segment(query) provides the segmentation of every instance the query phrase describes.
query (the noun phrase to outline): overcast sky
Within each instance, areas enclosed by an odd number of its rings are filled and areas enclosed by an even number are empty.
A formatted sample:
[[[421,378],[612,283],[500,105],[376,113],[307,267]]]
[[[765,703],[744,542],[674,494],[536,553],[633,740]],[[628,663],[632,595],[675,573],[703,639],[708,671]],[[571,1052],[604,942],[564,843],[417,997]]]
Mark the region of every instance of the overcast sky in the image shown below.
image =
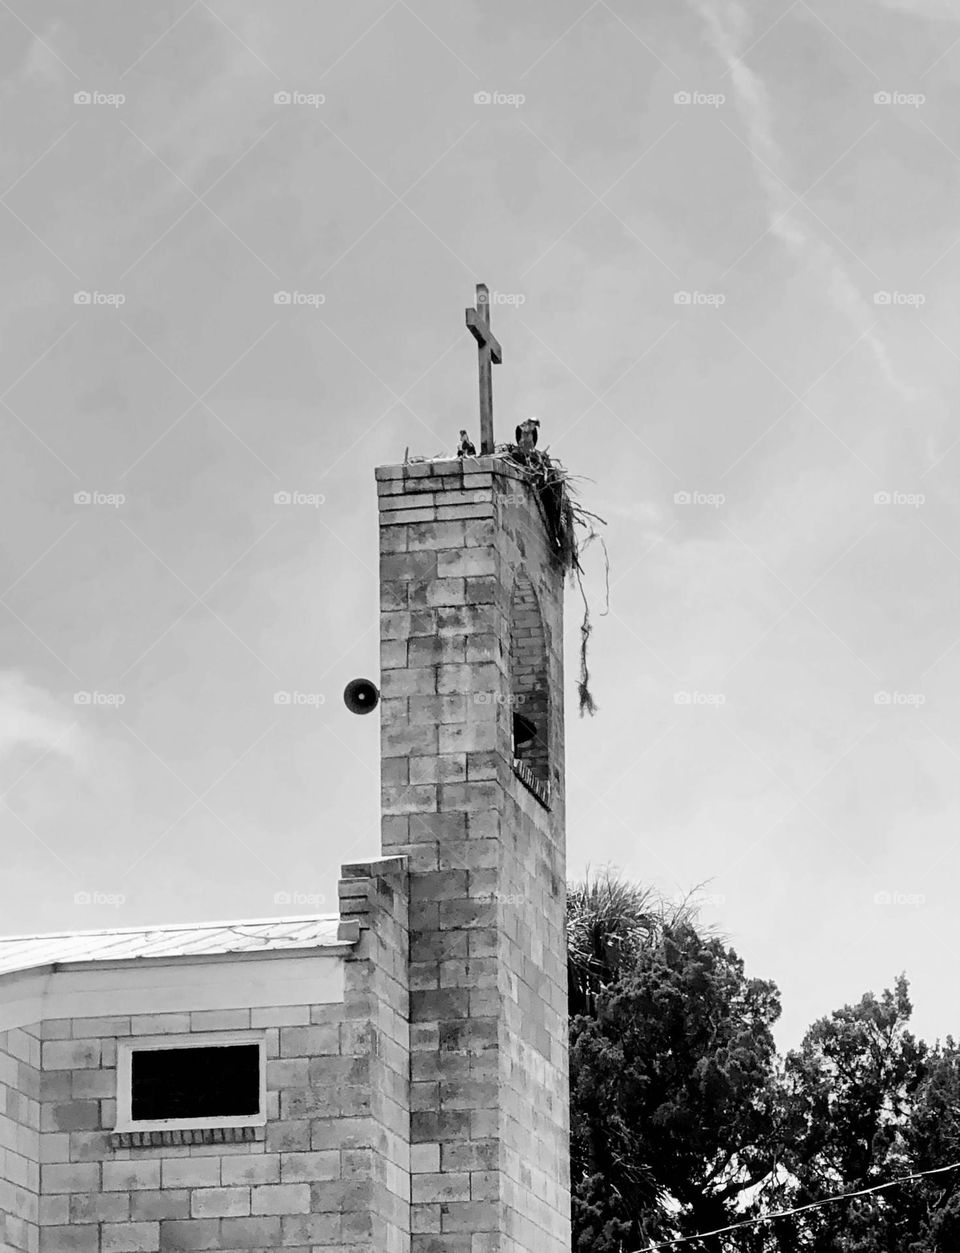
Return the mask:
[[[587,550],[596,718],[578,720],[574,704],[580,599],[568,597],[568,839],[571,874],[608,863],[672,896],[703,884],[704,915],[785,998],[780,1043],[793,1044],[812,1019],[908,972],[921,1034],[959,1032],[960,885],[960,428],[955,397],[960,376],[960,10],[948,0],[594,0],[352,0],[200,0],[150,4],[11,0],[0,7],[2,106],[0,420],[3,424],[0,727],[0,929],[5,933],[334,910],[338,864],[378,853],[377,724],[343,710],[343,683],[378,671],[375,465],[454,450],[461,425],[477,434],[475,346],[462,322],[477,280],[489,283],[505,363],[494,372],[499,437],[531,413],[541,417],[541,441],[579,477],[583,502],[607,519],[612,607],[604,617],[601,552]]]

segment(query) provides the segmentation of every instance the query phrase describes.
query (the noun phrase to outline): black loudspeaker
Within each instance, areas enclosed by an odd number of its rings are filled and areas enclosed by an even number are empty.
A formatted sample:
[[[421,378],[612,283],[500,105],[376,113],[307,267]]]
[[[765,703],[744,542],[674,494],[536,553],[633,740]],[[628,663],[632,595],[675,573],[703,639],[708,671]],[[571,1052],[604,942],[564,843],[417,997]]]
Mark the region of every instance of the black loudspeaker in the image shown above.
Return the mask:
[[[344,691],[343,697],[346,707],[355,714],[366,714],[373,711],[377,707],[380,697],[380,692],[374,683],[368,679],[358,678],[348,683]]]

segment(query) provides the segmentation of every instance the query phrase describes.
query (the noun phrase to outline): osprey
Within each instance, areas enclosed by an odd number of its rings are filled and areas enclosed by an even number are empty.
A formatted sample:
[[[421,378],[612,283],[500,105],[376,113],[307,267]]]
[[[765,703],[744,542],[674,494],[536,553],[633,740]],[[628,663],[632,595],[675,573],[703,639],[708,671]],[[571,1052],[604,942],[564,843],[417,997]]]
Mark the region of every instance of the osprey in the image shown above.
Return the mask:
[[[465,456],[472,457],[476,455],[476,450],[474,445],[469,438],[466,430],[460,430],[460,443],[458,449],[458,456],[461,458]]]
[[[535,448],[538,438],[539,418],[530,418],[519,424],[516,428],[516,443],[522,451],[528,452]]]

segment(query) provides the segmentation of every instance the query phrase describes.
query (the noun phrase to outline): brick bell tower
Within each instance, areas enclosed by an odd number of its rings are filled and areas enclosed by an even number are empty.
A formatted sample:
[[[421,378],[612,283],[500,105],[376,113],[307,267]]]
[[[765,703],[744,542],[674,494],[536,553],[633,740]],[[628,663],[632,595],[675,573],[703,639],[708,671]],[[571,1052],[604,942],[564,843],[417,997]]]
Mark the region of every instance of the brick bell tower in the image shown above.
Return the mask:
[[[384,856],[406,855],[410,871],[411,1253],[570,1253],[570,1227],[565,901],[564,746],[562,636],[563,574],[552,560],[538,501],[524,470],[499,454],[378,468],[381,571],[381,660],[382,846]]]

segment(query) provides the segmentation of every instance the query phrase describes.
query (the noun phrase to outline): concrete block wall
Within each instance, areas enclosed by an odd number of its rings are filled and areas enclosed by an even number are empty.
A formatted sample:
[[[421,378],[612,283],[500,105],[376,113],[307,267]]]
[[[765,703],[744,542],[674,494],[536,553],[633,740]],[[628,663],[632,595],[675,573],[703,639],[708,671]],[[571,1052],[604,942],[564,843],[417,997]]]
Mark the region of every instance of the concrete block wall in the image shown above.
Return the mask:
[[[40,1253],[125,1253],[188,1249],[308,1248],[342,1243],[342,1194],[364,1173],[366,1162],[329,1129],[341,1118],[340,1085],[351,1075],[353,1035],[346,1026],[342,1005],[135,1015],[131,1017],[51,1020],[43,1023]],[[116,1057],[118,1040],[144,1035],[199,1033],[263,1029],[267,1056],[268,1120],[258,1141],[117,1148],[110,1143],[116,1117]]]
[[[374,890],[356,954],[347,957],[343,1003],[48,1020],[36,1040],[39,1189],[38,1240],[8,1246],[47,1253],[162,1253],[175,1250],[216,1250],[220,1253],[283,1250],[293,1253],[408,1253],[408,1162],[406,1018],[405,875],[400,875],[392,892]],[[267,1122],[253,1141],[116,1147],[111,1136],[116,1120],[117,1042],[141,1036],[247,1031],[264,1035],[267,1060]]]
[[[0,1032],[0,1249],[28,1253],[37,1253],[39,1248],[40,1118],[40,1042],[38,1029],[32,1026]]]
[[[542,1249],[546,1253],[565,1253],[570,1247],[568,1026],[567,1015],[566,908],[562,614],[563,581],[551,563],[542,526],[522,496],[507,494],[496,536],[501,569],[525,572],[515,585],[511,613],[518,626],[520,677],[510,674],[511,693],[522,690],[532,664],[545,681],[548,701],[541,685],[535,695],[536,716],[549,718],[547,733],[536,747],[535,759],[550,783],[549,810],[514,780],[502,791],[499,896],[498,964],[501,999],[500,1044],[502,1070],[501,1099],[501,1138],[505,1253]],[[542,636],[543,661],[538,660]]]
[[[497,457],[378,468],[381,548],[382,836],[383,852],[407,855],[410,871],[411,1139],[412,1253],[562,1253],[570,1249],[568,1171],[562,681],[562,575],[552,563],[538,505],[522,471]],[[529,679],[510,673],[514,615],[531,613],[530,597],[516,594],[519,580],[527,580],[539,608],[549,663],[550,761],[540,764],[552,787],[549,810],[514,773],[511,734],[514,682]]]
[[[408,938],[408,880],[405,859],[398,857],[343,866],[339,892],[341,917],[360,921],[360,939],[347,962],[344,1009],[347,1029],[353,1033],[355,1126],[351,1131],[351,1142],[363,1148],[367,1163],[366,1194],[358,1193],[369,1221],[359,1232],[360,1213],[354,1221],[354,1237],[360,1234],[370,1242],[361,1246],[371,1253],[410,1253],[410,1163]],[[345,1128],[331,1129],[343,1136]]]

